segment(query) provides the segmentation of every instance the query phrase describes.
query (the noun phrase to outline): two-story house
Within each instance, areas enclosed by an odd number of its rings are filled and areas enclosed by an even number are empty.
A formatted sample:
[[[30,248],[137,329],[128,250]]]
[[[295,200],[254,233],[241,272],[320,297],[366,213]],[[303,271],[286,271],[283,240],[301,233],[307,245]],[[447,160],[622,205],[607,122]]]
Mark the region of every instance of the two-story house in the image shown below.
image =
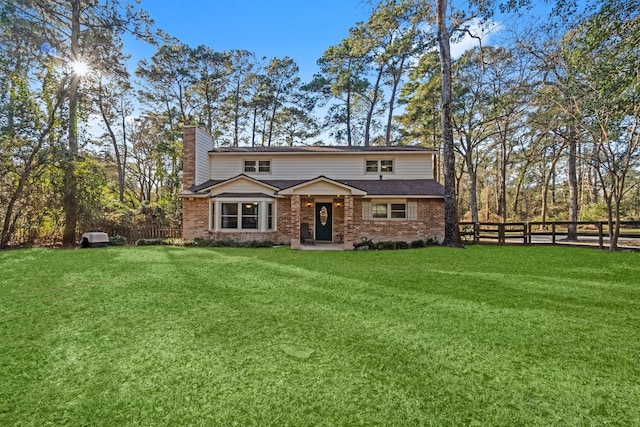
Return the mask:
[[[349,250],[363,238],[379,241],[389,240],[410,242],[417,239],[437,238],[441,241],[444,231],[444,188],[434,178],[434,165],[437,151],[417,146],[384,146],[352,147],[340,146],[214,147],[212,138],[203,130],[193,125],[184,128],[183,175],[183,237],[190,240],[198,237],[210,239],[268,240],[281,244],[290,244],[293,249],[299,249],[308,233],[316,244],[324,242],[340,243],[345,250]]]

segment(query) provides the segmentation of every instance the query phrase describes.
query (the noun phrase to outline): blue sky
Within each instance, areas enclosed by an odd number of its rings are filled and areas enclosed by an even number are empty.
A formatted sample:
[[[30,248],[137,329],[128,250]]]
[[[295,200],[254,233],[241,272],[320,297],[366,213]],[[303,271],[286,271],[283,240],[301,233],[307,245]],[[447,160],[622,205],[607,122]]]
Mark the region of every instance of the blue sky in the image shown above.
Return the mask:
[[[185,43],[193,47],[203,44],[215,50],[224,51],[235,49],[244,49],[256,54],[258,58],[289,57],[295,60],[300,68],[300,76],[303,81],[309,81],[318,69],[316,62],[327,48],[338,43],[348,35],[348,31],[359,21],[367,21],[372,9],[371,1],[363,0],[175,0],[142,0],[142,6],[155,21],[155,28],[161,29]],[[135,69],[136,60],[150,57],[156,48],[127,39],[126,48],[133,58],[131,68]],[[455,57],[476,41],[469,39],[452,49]]]
[[[235,49],[245,49],[254,53],[259,57],[292,57],[300,67],[300,77],[307,82],[317,70],[316,61],[329,46],[337,44],[348,35],[348,30],[358,21],[367,20],[372,7],[364,0],[147,0],[142,0],[142,6],[155,21],[155,27],[162,29],[192,47],[203,44],[220,51]],[[125,47],[133,56],[135,60],[151,56],[156,49],[133,43]]]

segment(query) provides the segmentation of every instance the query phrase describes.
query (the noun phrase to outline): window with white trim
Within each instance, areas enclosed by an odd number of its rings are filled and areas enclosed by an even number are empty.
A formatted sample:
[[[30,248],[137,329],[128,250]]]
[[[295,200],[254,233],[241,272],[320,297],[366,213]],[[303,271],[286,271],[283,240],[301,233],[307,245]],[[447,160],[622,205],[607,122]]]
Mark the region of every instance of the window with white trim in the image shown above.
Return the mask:
[[[386,159],[382,160],[365,160],[365,169],[366,173],[393,173],[394,169],[394,161],[390,159]]]
[[[271,160],[244,160],[244,173],[271,173]]]
[[[406,203],[388,203],[372,202],[372,219],[406,219]]]
[[[393,160],[380,160],[380,172],[393,172]]]
[[[368,220],[417,220],[417,203],[414,201],[403,203],[399,201],[368,201],[362,203],[362,213],[363,219]]]
[[[377,219],[387,219],[388,217],[388,204],[386,203],[372,203],[372,218]]]
[[[211,205],[211,225],[213,230],[218,230],[229,231],[233,230],[242,231],[270,231],[274,229],[274,207],[272,202],[244,200],[245,201],[214,201]]]
[[[267,230],[273,230],[273,203],[268,203],[267,206]]]
[[[366,172],[371,173],[377,173],[378,171],[378,161],[376,160],[367,160],[366,163]]]
[[[221,203],[221,229],[238,229],[238,221],[239,203]]]
[[[242,217],[241,224],[241,229],[258,229],[258,202],[252,203],[242,203],[241,206]]]
[[[407,211],[406,204],[404,203],[391,203],[390,206],[390,217],[394,219],[406,219],[407,215],[406,209]]]

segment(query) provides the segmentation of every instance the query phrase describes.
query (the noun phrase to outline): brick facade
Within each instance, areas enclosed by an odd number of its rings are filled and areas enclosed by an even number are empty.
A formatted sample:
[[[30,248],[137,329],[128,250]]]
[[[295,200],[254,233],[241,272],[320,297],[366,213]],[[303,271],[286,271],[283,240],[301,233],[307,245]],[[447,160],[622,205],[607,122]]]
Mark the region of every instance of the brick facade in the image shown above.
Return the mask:
[[[409,242],[420,239],[436,238],[441,242],[444,236],[444,201],[441,199],[408,199],[408,201],[413,201],[417,202],[418,214],[418,220],[397,220],[363,219],[362,210],[362,200],[356,200],[354,207],[354,218],[353,235],[354,243],[359,243],[364,237],[375,242],[382,241],[404,241]]]
[[[195,126],[185,126],[183,130],[183,190],[186,190],[195,184],[195,174],[196,130],[197,130]]]
[[[408,199],[417,203],[418,220],[370,220],[362,218],[362,199],[347,196],[342,199],[334,199],[333,223],[335,243],[343,243],[346,250],[351,249],[364,238],[374,241],[402,241],[411,242],[419,239],[436,238],[442,242],[444,231],[444,203],[442,199]],[[300,247],[299,229],[301,223],[309,223],[313,231],[315,220],[314,203],[309,199],[294,196],[276,200],[276,214],[275,219],[276,231],[263,233],[257,232],[231,232],[223,231],[209,232],[209,198],[196,197],[192,198],[187,197],[183,198],[183,239],[201,238],[221,240],[231,239],[239,241],[258,240],[268,240],[278,244],[289,244],[295,249]]]
[[[343,229],[344,233],[343,238],[344,249],[349,250],[353,249],[354,241],[354,228],[355,218],[354,201],[353,196],[347,195],[344,199],[344,212]]]
[[[192,240],[196,238],[209,238],[209,198],[197,197],[186,197],[182,199],[183,225],[183,239],[188,240]]]
[[[276,199],[276,218],[277,236],[274,241],[280,244],[289,244],[292,232],[291,227],[290,215],[288,214],[291,210],[291,199]]]
[[[345,250],[349,250],[364,238],[378,241],[403,241],[410,242],[420,239],[436,238],[441,241],[444,234],[444,203],[440,184],[428,179],[382,180],[382,174],[380,180],[361,180],[345,188],[345,183],[336,183],[323,176],[328,183],[320,184],[321,190],[317,192],[320,201],[333,202],[333,242],[342,243]],[[183,239],[190,240],[197,238],[244,241],[255,240],[268,240],[278,244],[291,245],[292,249],[300,249],[300,224],[309,223],[311,231],[315,230],[316,201],[313,191],[297,193],[281,183],[271,184],[265,179],[264,197],[274,197],[275,210],[273,219],[275,230],[267,232],[223,231],[210,231],[211,199],[210,194],[217,195],[195,185],[202,185],[203,175],[197,178],[197,173],[196,156],[196,142],[202,140],[201,130],[194,126],[185,126],[183,132],[183,190],[181,194],[183,213]],[[363,199],[365,193],[369,197],[402,197],[417,206],[417,220],[397,220],[363,219],[363,202],[376,199]],[[327,192],[323,185],[333,185],[337,192]],[[272,191],[274,188],[283,188],[289,192]],[[397,194],[412,194],[418,197],[404,196],[393,196]],[[418,198],[423,195],[434,195],[434,198]],[[241,195],[250,192],[241,187]],[[398,189],[400,181],[403,188]],[[206,164],[199,167],[206,169]],[[257,193],[263,193],[261,188]]]
[[[276,227],[276,231],[270,232],[237,232],[221,231],[215,232],[209,231],[210,198],[182,197],[183,208],[183,239],[190,240],[197,238],[220,240],[226,240],[247,241],[254,240],[263,241],[267,240],[281,245],[290,244],[291,238],[291,223],[290,219],[291,199],[276,199],[276,215],[274,219]]]

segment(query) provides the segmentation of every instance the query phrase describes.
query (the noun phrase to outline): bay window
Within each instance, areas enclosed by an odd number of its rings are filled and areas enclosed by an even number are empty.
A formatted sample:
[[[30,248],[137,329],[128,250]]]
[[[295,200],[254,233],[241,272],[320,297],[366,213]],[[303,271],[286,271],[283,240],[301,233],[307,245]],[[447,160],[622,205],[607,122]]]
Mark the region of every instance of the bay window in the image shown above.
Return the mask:
[[[213,231],[272,231],[274,228],[274,208],[272,200],[219,200],[213,199],[210,205],[211,220],[209,228]]]
[[[258,203],[256,202],[254,203],[242,203],[242,229],[258,229]]]
[[[226,229],[238,229],[238,203],[222,203],[221,224],[221,228]]]

